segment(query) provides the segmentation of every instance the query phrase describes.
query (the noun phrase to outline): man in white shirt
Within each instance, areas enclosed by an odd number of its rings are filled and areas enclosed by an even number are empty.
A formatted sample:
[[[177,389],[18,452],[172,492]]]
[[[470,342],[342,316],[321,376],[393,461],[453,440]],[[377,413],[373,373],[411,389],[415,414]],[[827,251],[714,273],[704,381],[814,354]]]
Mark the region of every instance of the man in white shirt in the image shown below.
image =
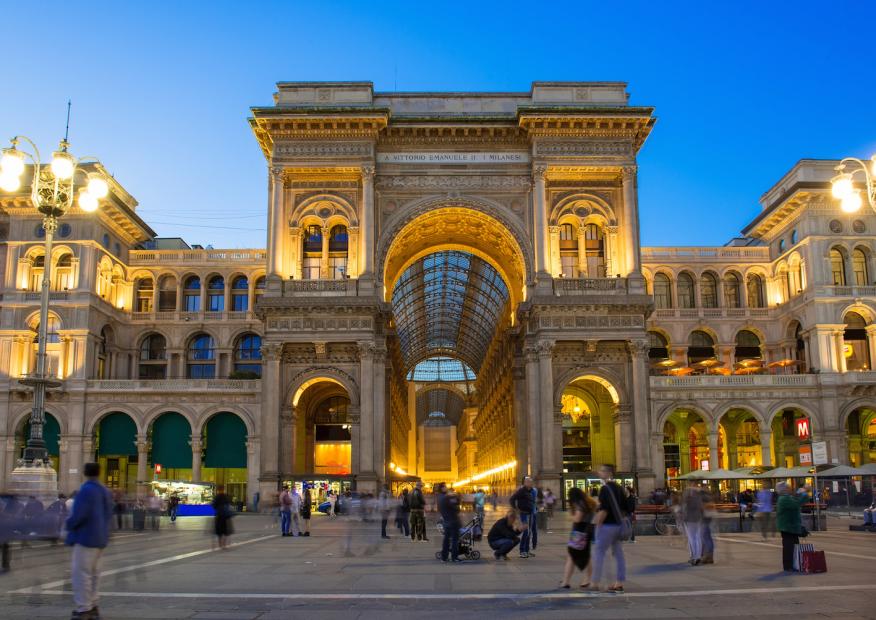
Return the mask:
[[[296,487],[293,485],[289,494],[291,502],[290,508],[291,528],[290,536],[299,536],[300,532],[300,515],[302,499],[298,493]]]

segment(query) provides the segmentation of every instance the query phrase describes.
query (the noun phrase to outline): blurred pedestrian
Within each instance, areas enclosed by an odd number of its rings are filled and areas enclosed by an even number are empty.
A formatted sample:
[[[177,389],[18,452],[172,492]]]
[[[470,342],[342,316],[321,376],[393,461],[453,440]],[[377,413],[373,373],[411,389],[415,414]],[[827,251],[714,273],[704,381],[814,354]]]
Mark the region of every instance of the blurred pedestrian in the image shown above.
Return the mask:
[[[301,515],[303,526],[302,536],[306,537],[310,537],[310,524],[312,505],[311,485],[306,483],[305,482],[303,495],[301,503]]]
[[[293,502],[291,496],[288,485],[284,485],[283,490],[279,497],[279,509],[281,528],[281,536],[285,537],[290,535],[291,515],[292,506]]]
[[[415,541],[422,541],[429,542],[426,531],[425,514],[426,501],[422,491],[423,483],[418,481],[410,496],[409,501],[411,520],[411,539]]]
[[[547,518],[549,519],[553,517],[553,512],[556,499],[550,488],[546,488],[544,495],[544,505],[546,513]]]
[[[65,543],[73,547],[71,576],[74,604],[73,618],[99,618],[98,595],[100,571],[102,554],[108,543],[113,507],[111,493],[99,482],[100,466],[96,463],[86,463],[83,468],[83,473],[86,479],[76,494],[71,513],[64,524],[68,532]]]
[[[594,534],[595,548],[593,552],[592,586],[600,590],[603,567],[609,548],[616,562],[616,581],[606,589],[610,592],[622,593],[624,589],[625,574],[626,568],[622,544],[622,524],[624,517],[625,498],[623,491],[617,483],[613,481],[614,469],[613,465],[603,464],[599,470],[599,475],[604,483],[598,494],[599,507],[594,519]]]
[[[44,514],[44,507],[41,501],[37,500],[35,496],[30,496],[24,508],[23,514],[25,522],[25,533],[29,536],[37,536],[42,535],[42,525]]]
[[[381,539],[390,539],[386,530],[390,514],[392,510],[391,496],[388,487],[385,483],[379,492],[377,506],[380,514],[381,528]]]
[[[486,495],[483,489],[479,488],[475,491],[473,498],[473,509],[482,528],[484,524]]]
[[[629,485],[625,487],[626,491],[627,504],[626,505],[626,511],[631,523],[631,533],[630,542],[635,543],[636,510],[638,502],[638,498],[633,487]]]
[[[488,533],[487,540],[490,547],[494,553],[494,557],[498,560],[508,560],[507,556],[520,541],[520,532],[524,527],[518,518],[515,510],[509,510],[506,515],[495,522]]]
[[[123,530],[124,516],[126,510],[125,499],[121,491],[115,491],[113,495],[113,511],[115,518],[117,530]]]
[[[329,503],[328,514],[329,518],[335,518],[337,515],[337,508],[338,496],[333,492],[329,489],[327,499]]]
[[[297,488],[293,483],[289,495],[291,502],[289,515],[291,520],[291,532],[287,535],[294,537],[300,536],[301,523],[300,519],[302,506],[302,500],[301,496],[298,492]]]
[[[398,528],[405,537],[411,537],[411,530],[409,522],[410,512],[410,495],[409,491],[406,487],[399,498],[399,501],[397,509],[397,515],[396,519]]]
[[[459,537],[462,524],[460,518],[460,504],[459,497],[453,489],[448,489],[446,484],[440,483],[438,487],[439,491],[438,498],[438,507],[443,524],[443,530],[444,534],[442,544],[441,555],[442,561],[460,562],[459,555]]]
[[[682,497],[681,515],[688,543],[690,556],[689,563],[694,566],[698,565],[702,562],[703,540],[703,534],[702,527],[705,514],[702,495],[699,485],[695,482],[688,486]]]
[[[497,511],[498,498],[498,494],[496,490],[493,490],[490,497],[491,504],[493,512]]]
[[[162,502],[156,491],[147,497],[147,512],[149,516],[152,530],[157,531],[159,530]]]
[[[66,508],[66,498],[63,494],[59,494],[57,499],[48,506],[45,511],[47,533],[49,534],[55,544],[60,537],[64,522],[68,514]]]
[[[535,505],[535,498],[533,492],[533,482],[531,476],[525,476],[521,487],[511,496],[510,501],[511,507],[517,510],[522,524],[526,526],[522,533],[519,553],[521,558],[530,558],[530,546],[532,527],[532,523]]]
[[[214,497],[212,504],[214,512],[214,523],[215,535],[217,536],[219,548],[225,550],[228,544],[228,538],[233,532],[232,519],[234,515],[230,497],[224,491],[224,486],[220,484],[217,488],[217,493]]]
[[[755,503],[756,517],[763,540],[767,540],[767,532],[773,532],[772,518],[773,508],[773,500],[772,493],[765,481],[757,494]]]
[[[799,544],[800,535],[808,535],[802,524],[801,506],[808,500],[807,486],[802,487],[803,493],[792,494],[790,486],[785,482],[779,482],[776,486],[778,496],[776,515],[776,526],[782,537],[782,555],[783,571],[794,571],[793,560],[795,545]]]
[[[170,520],[173,524],[176,521],[178,512],[179,502],[180,504],[179,496],[175,493],[171,495],[168,501],[168,509]]]
[[[595,500],[578,487],[571,487],[569,491],[568,500],[573,522],[569,540],[567,544],[567,556],[565,564],[563,578],[560,584],[560,588],[569,589],[572,575],[575,569],[588,572],[586,581],[582,582],[580,588],[589,588],[592,577],[592,565],[590,561],[591,547],[593,536],[593,525],[592,521],[596,511],[597,504]]]

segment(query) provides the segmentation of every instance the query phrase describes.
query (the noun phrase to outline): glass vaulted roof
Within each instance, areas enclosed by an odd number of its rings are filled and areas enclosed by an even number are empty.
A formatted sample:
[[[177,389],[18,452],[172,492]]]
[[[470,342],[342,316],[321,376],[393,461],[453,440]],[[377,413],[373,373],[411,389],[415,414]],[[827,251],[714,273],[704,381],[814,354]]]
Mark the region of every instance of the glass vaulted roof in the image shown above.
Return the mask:
[[[419,362],[408,375],[407,379],[411,381],[428,382],[466,382],[475,380],[476,376],[469,366],[460,360],[443,356],[437,356]]]
[[[509,298],[507,287],[498,272],[488,262],[467,252],[449,250],[436,252],[417,260],[404,271],[394,287],[392,298],[393,314],[402,354],[409,368],[418,362],[430,357],[452,357],[460,360],[476,372],[480,369]]]
[[[416,399],[416,411],[417,423],[421,424],[437,418],[434,414],[439,413],[452,424],[459,424],[465,406],[465,402],[462,396],[455,392],[445,388],[439,388],[418,392]],[[434,423],[435,426],[441,423]]]

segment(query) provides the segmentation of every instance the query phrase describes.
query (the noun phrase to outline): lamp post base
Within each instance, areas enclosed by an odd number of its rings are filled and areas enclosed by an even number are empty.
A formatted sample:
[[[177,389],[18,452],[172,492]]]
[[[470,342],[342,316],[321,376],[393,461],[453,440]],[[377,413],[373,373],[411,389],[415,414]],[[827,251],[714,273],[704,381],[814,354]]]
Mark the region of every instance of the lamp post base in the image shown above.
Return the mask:
[[[31,464],[21,462],[10,474],[7,480],[7,493],[23,497],[34,497],[47,505],[58,498],[58,484],[57,473],[50,465],[45,465],[39,460]]]

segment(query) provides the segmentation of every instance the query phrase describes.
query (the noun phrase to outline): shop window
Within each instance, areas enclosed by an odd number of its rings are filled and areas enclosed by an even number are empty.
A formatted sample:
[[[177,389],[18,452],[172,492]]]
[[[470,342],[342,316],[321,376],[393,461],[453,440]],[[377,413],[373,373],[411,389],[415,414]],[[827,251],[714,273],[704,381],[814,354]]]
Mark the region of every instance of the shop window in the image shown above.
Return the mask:
[[[206,334],[199,334],[192,338],[190,341],[187,353],[187,377],[191,379],[214,378],[216,373],[215,352],[215,343],[213,338]]]

